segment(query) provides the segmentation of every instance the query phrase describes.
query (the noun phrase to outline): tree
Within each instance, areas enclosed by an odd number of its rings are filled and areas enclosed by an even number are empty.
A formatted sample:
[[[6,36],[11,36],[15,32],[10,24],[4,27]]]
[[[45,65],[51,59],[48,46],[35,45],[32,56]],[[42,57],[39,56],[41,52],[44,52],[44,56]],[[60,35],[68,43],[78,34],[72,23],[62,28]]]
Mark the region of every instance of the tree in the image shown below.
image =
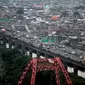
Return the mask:
[[[2,56],[0,54],[0,79],[2,79],[5,73],[4,64],[3,59],[2,61]]]
[[[30,57],[27,56],[21,53],[19,50],[15,49],[6,49],[5,47],[1,47],[3,48],[0,48],[0,51],[2,58],[3,61],[5,66],[4,65],[5,73],[3,76],[3,81],[7,80],[6,81],[6,82],[3,83],[6,84],[7,83],[7,85],[8,85],[8,83],[9,83],[13,85],[16,85],[17,82],[19,77],[23,71],[23,70],[27,64],[29,60]]]

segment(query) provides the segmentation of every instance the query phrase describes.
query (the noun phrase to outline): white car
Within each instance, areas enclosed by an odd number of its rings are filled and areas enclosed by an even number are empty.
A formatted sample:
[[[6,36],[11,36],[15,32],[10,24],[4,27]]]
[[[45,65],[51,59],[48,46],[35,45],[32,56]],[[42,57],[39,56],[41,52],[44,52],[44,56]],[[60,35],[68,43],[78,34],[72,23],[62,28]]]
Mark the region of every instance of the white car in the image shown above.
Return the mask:
[[[60,48],[63,46],[59,45]]]
[[[26,35],[27,39],[29,36],[30,35]]]
[[[17,32],[13,32],[14,36],[16,33]]]
[[[76,52],[74,51],[70,52],[73,54],[76,54]]]
[[[65,47],[64,49],[61,50],[66,51]]]
[[[17,34],[18,33],[21,31],[17,30]]]
[[[18,35],[18,37],[21,37],[21,35]]]
[[[34,39],[37,39],[39,37],[35,36],[34,35]]]
[[[65,48],[65,45],[59,45],[60,48]]]
[[[62,45],[63,48],[65,48],[65,45]]]
[[[81,59],[84,57],[82,56],[78,57]]]

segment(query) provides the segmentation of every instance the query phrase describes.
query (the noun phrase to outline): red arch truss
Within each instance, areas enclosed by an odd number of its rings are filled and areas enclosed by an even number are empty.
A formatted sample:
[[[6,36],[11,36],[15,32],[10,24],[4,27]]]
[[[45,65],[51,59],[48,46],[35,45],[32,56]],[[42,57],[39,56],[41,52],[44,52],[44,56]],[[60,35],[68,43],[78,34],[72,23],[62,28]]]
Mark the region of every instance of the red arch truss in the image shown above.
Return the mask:
[[[56,75],[56,85],[60,85],[59,72],[62,71],[66,80],[67,84],[69,85],[73,85],[71,80],[68,74],[68,73],[65,68],[60,59],[61,58],[56,57],[58,58],[43,58],[45,59],[39,58],[33,58],[30,62],[29,64],[28,62],[28,64],[21,76],[18,82],[18,85],[22,85],[22,83],[25,77],[27,72],[28,72],[29,68],[32,68],[32,73],[30,85],[34,85],[35,84],[36,72],[38,72],[44,70],[54,70]]]

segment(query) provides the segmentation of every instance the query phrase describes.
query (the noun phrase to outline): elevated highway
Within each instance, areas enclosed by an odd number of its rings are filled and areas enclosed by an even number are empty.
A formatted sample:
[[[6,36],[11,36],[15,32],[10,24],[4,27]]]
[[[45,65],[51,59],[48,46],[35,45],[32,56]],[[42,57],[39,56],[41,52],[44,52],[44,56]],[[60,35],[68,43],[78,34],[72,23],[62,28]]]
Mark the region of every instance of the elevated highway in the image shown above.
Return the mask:
[[[64,63],[68,65],[72,65],[70,66],[74,67],[74,72],[77,74],[78,69],[85,71],[85,63],[81,61],[83,60],[81,59],[77,56],[72,54],[69,52],[68,51],[68,56],[70,57],[66,57],[65,54],[66,52],[63,51],[59,48],[58,47],[54,49],[54,48],[49,49],[51,50],[47,49],[47,46],[43,47],[41,47],[38,45],[39,41],[38,39],[34,40],[36,39],[30,39],[30,38],[23,35],[23,33],[25,32],[18,32],[20,33],[18,34],[23,36],[17,37],[17,35],[13,35],[13,32],[9,31],[5,31],[7,32],[5,33],[0,32],[0,38],[1,42],[3,40],[4,43],[9,43],[9,44],[11,48],[13,44],[15,48],[16,46],[18,49],[22,49],[24,53],[25,52],[29,51],[29,56],[33,57],[32,56],[32,53],[36,53],[37,55],[37,57],[43,56],[46,57],[51,57],[49,58],[53,57],[51,58],[56,57],[58,57],[56,56],[60,57],[63,62]],[[34,37],[32,34],[28,33],[27,33],[29,36]],[[66,48],[72,50],[74,50],[68,47]],[[84,55],[84,52],[83,53]]]

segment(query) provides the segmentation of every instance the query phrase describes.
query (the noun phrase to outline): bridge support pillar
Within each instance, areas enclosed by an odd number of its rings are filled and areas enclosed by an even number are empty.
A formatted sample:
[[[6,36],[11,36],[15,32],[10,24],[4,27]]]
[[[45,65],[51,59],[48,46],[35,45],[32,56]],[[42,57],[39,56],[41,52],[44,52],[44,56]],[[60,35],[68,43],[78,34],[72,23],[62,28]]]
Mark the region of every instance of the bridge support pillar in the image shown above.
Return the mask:
[[[6,46],[6,42],[4,40],[3,43],[2,43],[5,48]]]
[[[12,49],[12,44],[13,43],[9,42],[9,48]]]
[[[64,60],[63,62],[64,66],[67,71],[67,64]]]
[[[46,53],[44,57],[48,58],[48,55]]]
[[[74,72],[77,76],[78,74],[78,68],[75,64],[74,66]]]
[[[21,49],[23,54],[25,54],[26,50],[25,49],[25,45],[23,43]]]
[[[17,50],[18,46],[17,42],[15,42],[15,43],[15,47]]]
[[[40,52],[37,51],[37,58],[40,58]]]
[[[29,57],[33,58],[32,57],[32,50],[29,50]]]

